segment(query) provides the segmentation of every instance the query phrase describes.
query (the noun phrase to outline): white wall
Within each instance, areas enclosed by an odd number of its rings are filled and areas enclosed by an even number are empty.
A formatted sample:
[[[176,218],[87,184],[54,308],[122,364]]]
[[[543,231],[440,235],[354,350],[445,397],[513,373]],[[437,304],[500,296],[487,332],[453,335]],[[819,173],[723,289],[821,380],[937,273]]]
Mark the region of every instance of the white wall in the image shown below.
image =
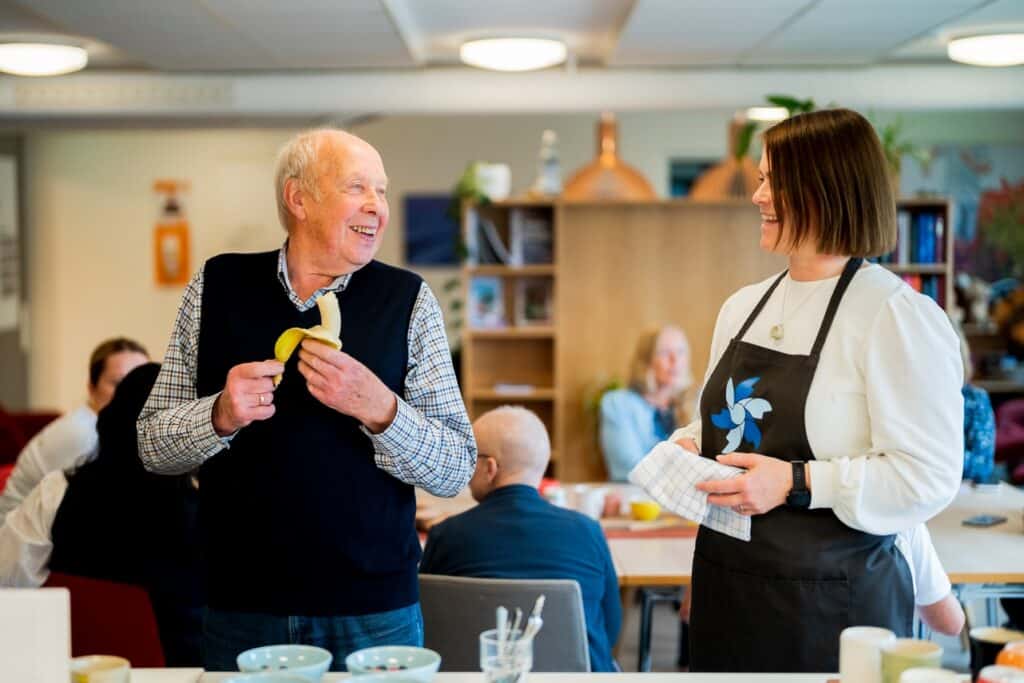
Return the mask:
[[[193,184],[185,202],[192,226],[193,270],[207,257],[226,250],[249,251],[277,248],[284,236],[277,222],[271,182],[276,151],[294,130],[207,130],[49,131],[30,132],[26,142],[27,223],[30,337],[29,406],[68,409],[83,399],[88,352],[103,338],[123,334],[139,339],[157,359],[163,354],[182,290],[155,287],[152,271],[152,229],[160,204],[151,187],[156,178],[186,178]],[[352,128],[380,149],[391,180],[392,222],[379,258],[391,263],[402,264],[402,198],[406,192],[447,192],[470,159],[509,162],[515,191],[531,184],[542,129],[557,130],[565,175],[594,157],[596,116],[582,114],[505,116],[385,117]],[[627,113],[620,118],[621,156],[641,170],[661,194],[666,193],[669,157],[720,157],[725,151],[725,130],[730,111]],[[1024,142],[1024,119],[1019,112],[990,113],[908,114],[905,128],[922,141]],[[437,292],[454,271],[443,269],[422,272]]]

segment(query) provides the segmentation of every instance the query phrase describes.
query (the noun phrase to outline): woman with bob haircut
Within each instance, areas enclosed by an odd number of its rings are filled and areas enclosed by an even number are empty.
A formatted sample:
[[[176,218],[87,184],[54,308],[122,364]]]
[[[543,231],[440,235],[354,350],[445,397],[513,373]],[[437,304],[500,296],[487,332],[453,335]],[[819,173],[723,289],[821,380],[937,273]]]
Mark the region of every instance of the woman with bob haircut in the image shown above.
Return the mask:
[[[699,483],[711,503],[751,516],[751,541],[744,542],[701,526],[697,539],[692,576],[691,671],[836,672],[840,631],[854,625],[886,627],[900,636],[910,636],[915,593],[907,561],[895,545],[895,534],[929,520],[953,499],[959,484],[963,459],[962,367],[958,339],[942,309],[887,270],[863,260],[894,249],[897,211],[880,142],[868,121],[854,111],[837,109],[797,115],[765,131],[760,184],[752,199],[761,212],[760,247],[789,257],[787,271],[734,293],[723,305],[716,323],[708,371],[701,394],[699,419],[670,437],[682,447],[746,471],[736,478]]]
[[[609,478],[613,481],[626,481],[630,470],[658,443],[665,440],[678,426],[686,423],[687,419],[685,412],[686,390],[693,384],[688,341],[682,329],[672,324],[644,331],[637,340],[630,366],[628,387],[604,393],[600,403],[600,442]]]

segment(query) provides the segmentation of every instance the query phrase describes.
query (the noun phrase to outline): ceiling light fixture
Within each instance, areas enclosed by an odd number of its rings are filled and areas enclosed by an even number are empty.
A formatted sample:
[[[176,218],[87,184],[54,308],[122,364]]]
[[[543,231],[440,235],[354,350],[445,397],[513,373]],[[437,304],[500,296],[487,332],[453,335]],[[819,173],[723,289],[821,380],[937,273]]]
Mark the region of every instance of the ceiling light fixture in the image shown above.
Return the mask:
[[[68,45],[40,43],[2,43],[0,47],[0,71],[11,74],[23,76],[50,76],[66,74],[81,70],[88,63],[88,53],[84,48]]]
[[[951,39],[947,46],[947,52],[950,59],[962,63],[979,66],[1011,66],[1024,64],[1024,33],[1009,33],[988,35],[968,36]]]
[[[567,47],[561,40],[530,38],[489,38],[464,42],[460,49],[460,58],[466,64],[480,68],[503,71],[525,71],[541,69],[557,65],[565,61],[567,56]]]
[[[781,107],[775,107],[757,106],[746,109],[746,118],[748,121],[771,122],[777,122],[786,119],[789,115],[788,109]]]

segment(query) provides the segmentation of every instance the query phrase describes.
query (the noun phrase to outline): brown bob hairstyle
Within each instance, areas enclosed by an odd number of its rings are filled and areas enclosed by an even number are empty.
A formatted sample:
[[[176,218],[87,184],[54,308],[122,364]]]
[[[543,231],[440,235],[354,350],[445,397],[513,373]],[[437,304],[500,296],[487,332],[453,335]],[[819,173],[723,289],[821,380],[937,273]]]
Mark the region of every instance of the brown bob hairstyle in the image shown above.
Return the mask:
[[[793,249],[808,239],[815,239],[818,253],[859,257],[871,257],[889,253],[896,245],[896,206],[886,160],[878,137],[870,123],[862,115],[847,109],[832,109],[796,115],[773,126],[764,132],[764,148],[768,157],[770,186],[780,227],[779,240],[785,239]]]

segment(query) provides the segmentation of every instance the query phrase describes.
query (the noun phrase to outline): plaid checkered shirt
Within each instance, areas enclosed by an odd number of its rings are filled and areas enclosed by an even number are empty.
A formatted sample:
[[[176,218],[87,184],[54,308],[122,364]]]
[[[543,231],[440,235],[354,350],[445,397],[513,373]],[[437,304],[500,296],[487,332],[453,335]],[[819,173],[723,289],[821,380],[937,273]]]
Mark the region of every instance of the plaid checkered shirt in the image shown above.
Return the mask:
[[[397,412],[392,424],[378,435],[361,426],[373,443],[376,465],[399,480],[441,496],[454,496],[467,484],[475,468],[476,445],[452,366],[440,305],[426,283],[422,284],[413,308],[408,333],[408,362],[403,396],[397,396]],[[191,471],[224,448],[229,448],[233,434],[223,438],[215,432],[212,421],[212,408],[220,393],[199,399],[195,388],[203,286],[203,269],[198,270],[186,287],[160,373],[137,422],[140,459],[150,471],[173,474]],[[314,307],[316,298],[329,291],[344,291],[352,274],[342,275],[304,301],[297,296],[288,279],[285,255],[287,243],[279,250],[278,279],[296,308],[302,312]]]

